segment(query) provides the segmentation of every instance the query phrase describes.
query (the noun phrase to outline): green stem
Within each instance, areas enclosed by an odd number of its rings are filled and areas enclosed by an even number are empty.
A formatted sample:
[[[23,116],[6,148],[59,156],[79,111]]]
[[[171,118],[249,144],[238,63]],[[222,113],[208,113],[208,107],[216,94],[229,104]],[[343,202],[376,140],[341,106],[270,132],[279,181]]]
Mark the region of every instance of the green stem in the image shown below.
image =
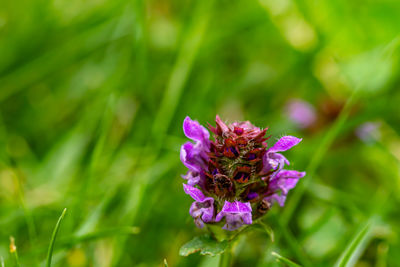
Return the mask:
[[[232,265],[233,259],[232,247],[228,247],[223,254],[220,255],[219,267],[228,267]]]

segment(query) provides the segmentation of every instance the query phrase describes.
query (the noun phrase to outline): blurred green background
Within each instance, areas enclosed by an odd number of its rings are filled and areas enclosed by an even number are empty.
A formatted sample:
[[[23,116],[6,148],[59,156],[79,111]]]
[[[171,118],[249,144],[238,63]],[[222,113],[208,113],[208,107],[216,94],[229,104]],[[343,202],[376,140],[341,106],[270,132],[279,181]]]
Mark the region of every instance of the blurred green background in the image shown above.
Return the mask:
[[[248,120],[261,127],[268,127],[273,140],[287,133],[303,138],[303,142],[286,154],[294,169],[305,170],[309,173],[290,194],[285,208],[273,207],[264,220],[275,232],[274,243],[266,234],[252,233],[241,239],[235,250],[235,266],[281,266],[270,253],[274,251],[304,266],[333,266],[355,240],[349,266],[400,266],[399,222],[400,218],[400,91],[399,48],[400,2],[396,0],[330,1],[294,0],[180,0],[143,1],[139,0],[51,0],[1,0],[0,5],[0,253],[6,266],[14,266],[9,250],[9,237],[14,235],[22,267],[43,265],[53,228],[63,208],[68,209],[56,243],[53,266],[161,266],[165,257],[170,266],[216,266],[219,258],[194,255],[185,258],[178,255],[180,246],[203,231],[196,228],[188,212],[192,200],[182,190],[184,168],[179,159],[180,145],[186,141],[182,132],[182,120],[188,115],[204,124],[213,123],[216,113],[227,121]],[[303,99],[315,108],[319,120],[303,130],[288,118],[285,107],[290,99]],[[363,139],[357,138],[355,132],[365,121],[378,125],[374,133]]]

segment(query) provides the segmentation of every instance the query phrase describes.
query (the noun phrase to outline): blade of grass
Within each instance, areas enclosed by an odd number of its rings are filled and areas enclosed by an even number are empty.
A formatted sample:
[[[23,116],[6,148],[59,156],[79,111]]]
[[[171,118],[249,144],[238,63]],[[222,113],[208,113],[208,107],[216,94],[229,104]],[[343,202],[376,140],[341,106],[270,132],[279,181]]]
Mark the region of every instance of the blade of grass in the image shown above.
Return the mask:
[[[81,60],[95,51],[111,44],[116,40],[114,39],[110,39],[110,34],[113,30],[118,17],[113,16],[105,20],[100,22],[96,25],[82,31],[78,31],[76,35],[71,37],[68,41],[42,54],[20,66],[13,71],[0,77],[0,83],[2,86],[2,90],[0,90],[0,103],[14,94],[32,84],[39,81],[58,70],[63,69]],[[124,33],[124,35],[116,38],[117,40],[122,37],[128,35],[128,33]],[[83,44],[80,46],[76,46],[77,43]],[[32,69],[37,70],[32,73]],[[20,79],[19,77],[24,77],[24,79]]]
[[[56,246],[58,247],[64,247],[71,246],[82,243],[83,242],[87,242],[111,236],[118,235],[123,235],[138,234],[141,230],[137,227],[118,227],[114,228],[106,229],[91,233],[86,234],[79,236],[66,239],[62,239],[58,242],[61,244]]]
[[[351,241],[343,252],[334,266],[336,267],[353,266],[361,255],[369,241],[372,235],[373,224],[374,218],[372,217],[367,223],[361,226],[357,233]]]
[[[327,210],[307,229],[300,235],[299,240],[303,241],[306,240],[307,237],[311,236],[324,226],[332,217],[336,211],[336,210],[332,208]]]
[[[272,252],[271,255],[275,257],[276,257],[277,261],[280,262],[284,263],[291,267],[299,267],[302,265],[299,265],[288,259],[275,252]]]
[[[284,225],[283,224],[282,220],[278,218],[279,229],[283,237],[287,243],[290,249],[301,263],[302,265],[307,266],[312,266],[312,264],[309,259],[308,259],[306,254],[302,249],[295,237],[293,235],[289,228]]]
[[[105,229],[100,230],[76,236],[77,235],[73,235],[68,237],[64,237],[58,240],[57,244],[55,245],[53,250],[55,255],[61,251],[75,246],[83,243],[95,241],[105,238],[120,235],[132,235],[140,233],[140,228],[136,227],[125,226],[123,227],[116,227]],[[27,253],[27,257],[34,255],[41,254],[47,250],[47,246],[43,245],[35,247],[35,250]]]
[[[274,242],[275,238],[274,232],[270,226],[261,221],[258,222],[258,223],[262,228],[269,236],[271,240],[271,242]]]
[[[184,39],[183,43],[172,71],[159,109],[153,125],[153,135],[159,139],[159,138],[163,137],[168,128],[180,99],[186,82],[188,78],[197,54],[203,39],[204,34],[206,31],[211,14],[211,8],[213,4],[213,0],[206,1],[200,1],[194,12],[194,22],[191,27],[187,30],[187,34]]]
[[[56,237],[60,227],[62,221],[65,215],[67,209],[65,208],[62,213],[57,222],[52,235],[48,251],[47,256],[46,263],[46,267],[50,267],[51,265],[52,256],[55,243]]]
[[[16,172],[15,178],[15,182],[17,185],[17,189],[20,202],[21,205],[23,210],[28,229],[29,240],[30,240],[32,246],[35,244],[37,235],[36,228],[32,214],[31,210],[27,207],[23,190],[22,186],[22,182],[19,174],[17,173]]]
[[[151,181],[152,180],[153,182],[161,177],[172,168],[176,165],[171,164],[169,158],[167,157],[162,158],[158,161],[155,160],[156,155],[153,155],[145,165],[140,169],[135,172],[135,181],[136,182],[132,183],[128,197],[121,211],[121,218],[124,218],[120,221],[125,224],[132,225],[134,224],[139,215],[139,211]],[[122,250],[115,248],[114,250],[115,252],[112,266],[119,266],[118,261],[121,256]],[[122,237],[116,242],[115,246],[120,246],[125,243],[127,237]]]
[[[360,75],[359,70],[353,73],[346,69],[345,64],[339,64],[342,74],[347,78],[349,90],[350,88],[354,91],[347,100],[344,106],[336,120],[332,126],[327,132],[312,158],[307,168],[306,169],[307,175],[300,184],[292,196],[292,199],[289,203],[283,215],[285,225],[287,225],[298,205],[306,189],[315,173],[323,158],[346,121],[354,104],[361,94],[367,92],[369,89],[369,84],[372,83],[378,87],[384,87],[385,82],[388,80],[390,75],[383,74],[384,70],[378,68],[378,73],[376,70],[376,66],[383,62],[385,66],[390,64],[387,60],[391,59],[392,54],[397,50],[399,43],[399,39],[395,38],[392,42],[387,45],[383,50],[380,48],[380,52],[377,57],[375,54],[372,58],[368,57],[369,61],[363,60],[361,65],[366,66],[363,79],[360,80]],[[383,75],[384,78],[380,82],[375,84],[373,78],[378,74]],[[360,67],[360,62],[351,62],[355,63]],[[367,52],[367,55],[371,56],[371,52]],[[370,75],[370,73],[374,73],[374,75]],[[365,64],[367,62],[370,64]]]
[[[354,90],[352,94],[348,99],[344,107],[336,120],[332,126],[328,131],[319,145],[308,166],[306,170],[307,175],[303,179],[291,196],[285,209],[283,213],[283,225],[287,226],[294,212],[297,208],[301,200],[301,199],[310,183],[313,176],[316,170],[317,169],[326,153],[331,146],[334,140],[343,126],[349,115],[351,108],[355,102],[357,98],[358,94],[357,95],[358,90]]]
[[[117,186],[115,186],[109,189],[109,190],[103,198],[101,202],[88,213],[86,217],[81,224],[77,229],[75,232],[75,236],[80,236],[88,233],[93,229],[94,229],[99,222],[99,220],[107,206],[109,205],[117,191]]]
[[[99,128],[96,133],[98,135],[96,143],[92,152],[90,161],[86,176],[82,183],[79,196],[76,199],[73,210],[77,218],[81,219],[79,215],[81,215],[83,211],[81,205],[91,194],[91,187],[97,168],[99,164],[99,159],[104,148],[109,132],[107,129],[111,129],[111,124],[115,109],[115,104],[116,100],[113,94],[109,94],[105,99],[108,99],[105,104],[103,115],[99,119]]]
[[[5,155],[2,161],[0,158],[0,164],[4,159],[4,164],[14,169],[13,171],[16,175],[13,175],[15,186],[17,190],[17,193],[24,215],[28,230],[28,235],[31,246],[32,246],[36,243],[36,239],[37,235],[35,223],[32,215],[32,211],[27,207],[25,197],[23,186],[18,168],[18,166],[14,166],[17,164],[8,156],[10,155]],[[3,120],[2,114],[0,114],[0,136],[6,140],[7,136],[7,132]],[[37,259],[34,260],[37,261]]]
[[[32,244],[35,243],[37,234],[35,224],[32,215],[31,211],[27,207],[22,183],[21,178],[18,172],[18,166],[14,166],[17,164],[8,156],[10,155],[6,155],[6,158],[3,159],[6,166],[11,166],[14,170],[15,176],[13,176],[15,185],[16,185],[17,192],[21,206],[24,212],[25,217],[28,228],[28,232],[30,241]],[[7,139],[8,135],[6,127],[3,122],[3,117],[1,113],[0,114],[0,134],[1,138],[6,139]],[[0,162],[2,161],[1,159]]]
[[[10,236],[10,252],[14,260],[14,266],[20,267],[19,256],[18,258],[17,248],[15,244],[15,240],[14,237]]]
[[[183,39],[183,44],[180,50],[169,80],[160,108],[154,121],[152,131],[156,141],[156,146],[152,143],[148,146],[144,148],[144,153],[151,151],[154,156],[149,160],[148,165],[151,166],[156,163],[161,147],[161,142],[165,135],[180,99],[183,89],[188,77],[201,43],[211,15],[211,8],[213,0],[209,1],[201,1],[195,9],[193,17],[193,23],[189,28],[186,35]],[[152,177],[156,168],[152,167],[147,169],[142,176],[138,176],[132,186],[132,192],[126,203],[124,212],[126,216],[123,216],[128,223],[133,224],[137,216],[137,212],[142,202],[142,199],[149,185],[147,180]],[[118,266],[121,255],[121,250],[115,249],[116,253],[114,253],[112,261],[112,266]],[[125,242],[126,238],[122,238],[115,244],[121,247]]]

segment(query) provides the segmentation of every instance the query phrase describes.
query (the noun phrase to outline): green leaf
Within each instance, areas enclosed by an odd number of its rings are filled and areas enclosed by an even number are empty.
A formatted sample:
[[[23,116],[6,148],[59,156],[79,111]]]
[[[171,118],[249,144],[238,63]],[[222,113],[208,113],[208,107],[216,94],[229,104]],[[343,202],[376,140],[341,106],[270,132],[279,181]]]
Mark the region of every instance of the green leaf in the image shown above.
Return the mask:
[[[179,252],[179,255],[183,256],[187,256],[196,252],[200,252],[201,255],[208,255],[213,256],[221,254],[225,251],[229,244],[227,240],[220,242],[219,242],[214,239],[208,235],[206,235],[202,236],[196,237],[187,243],[182,246]]]
[[[275,252],[271,252],[272,256],[276,257],[278,262],[281,262],[286,264],[291,267],[299,267],[302,265],[299,265],[288,259],[282,256]]]
[[[353,266],[364,250],[371,236],[372,232],[373,219],[370,219],[366,224],[362,226],[345,250],[341,255],[338,261],[336,262],[335,267],[352,266]]]

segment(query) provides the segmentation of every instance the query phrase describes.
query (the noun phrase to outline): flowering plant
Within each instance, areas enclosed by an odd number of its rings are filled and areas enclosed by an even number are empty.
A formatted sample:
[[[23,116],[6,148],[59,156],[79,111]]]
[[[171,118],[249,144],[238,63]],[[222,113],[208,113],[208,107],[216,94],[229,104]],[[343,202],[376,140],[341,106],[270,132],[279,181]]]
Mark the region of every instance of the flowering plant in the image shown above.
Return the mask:
[[[187,174],[182,176],[188,183],[183,184],[184,192],[194,199],[189,211],[196,225],[201,228],[206,224],[211,225],[224,224],[222,228],[231,231],[237,230],[244,225],[251,225],[253,221],[264,215],[275,202],[283,206],[290,189],[294,188],[299,179],[304,176],[305,172],[284,169],[285,165],[289,165],[289,161],[280,153],[286,151],[299,143],[302,139],[291,136],[283,136],[273,145],[268,147],[267,141],[270,137],[265,137],[267,129],[261,129],[253,125],[249,121],[226,124],[216,115],[216,126],[207,125],[209,129],[213,134],[213,139],[210,139],[210,132],[196,121],[186,117],[183,124],[183,129],[186,136],[193,141],[182,145],[180,153],[181,160],[188,169]]]

